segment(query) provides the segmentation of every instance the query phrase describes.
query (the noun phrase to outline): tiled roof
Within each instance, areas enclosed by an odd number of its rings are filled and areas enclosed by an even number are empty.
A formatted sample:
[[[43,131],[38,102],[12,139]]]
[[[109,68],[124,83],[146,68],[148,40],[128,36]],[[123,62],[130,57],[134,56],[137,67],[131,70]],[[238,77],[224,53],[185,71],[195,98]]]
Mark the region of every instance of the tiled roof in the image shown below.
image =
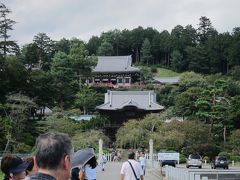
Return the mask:
[[[138,108],[139,109],[153,111],[159,110],[163,110],[165,108],[157,103],[156,100],[156,93],[155,93],[152,91],[107,91],[109,92],[105,93],[105,100],[104,104],[101,105],[96,107],[97,109],[106,110],[115,110],[122,109],[127,106],[134,106]]]
[[[139,69],[131,66],[132,64],[132,60],[131,56],[99,56],[97,65],[93,70],[93,72],[132,72],[139,71]]]

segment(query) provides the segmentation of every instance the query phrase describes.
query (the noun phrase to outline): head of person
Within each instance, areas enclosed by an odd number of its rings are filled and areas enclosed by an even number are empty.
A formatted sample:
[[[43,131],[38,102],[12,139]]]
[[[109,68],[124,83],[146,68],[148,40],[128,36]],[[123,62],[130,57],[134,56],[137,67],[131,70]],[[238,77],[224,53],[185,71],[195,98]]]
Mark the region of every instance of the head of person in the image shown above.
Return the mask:
[[[26,175],[29,176],[33,175],[33,174],[37,173],[38,169],[36,163],[34,163],[34,158],[32,157],[26,157],[28,158],[24,158],[24,161],[28,163],[28,166],[26,170]]]
[[[71,166],[71,157],[73,153],[73,147],[71,143],[71,141],[68,135],[63,133],[52,132],[48,132],[39,136],[36,141],[36,148],[35,157],[36,163],[39,169],[38,171],[41,172],[46,173],[50,175],[55,177],[57,179],[68,179],[70,178]]]
[[[80,179],[79,176],[80,168],[78,167],[76,167],[72,169],[71,172],[71,180],[79,180]]]
[[[5,179],[21,180],[25,178],[26,174],[25,172],[28,166],[28,163],[24,162],[20,157],[9,154],[8,154],[4,156],[1,161],[1,169],[5,176]]]
[[[129,152],[128,155],[128,159],[135,159],[135,153],[133,152]]]
[[[97,166],[97,161],[95,156],[94,156],[85,164],[88,165],[93,169]]]

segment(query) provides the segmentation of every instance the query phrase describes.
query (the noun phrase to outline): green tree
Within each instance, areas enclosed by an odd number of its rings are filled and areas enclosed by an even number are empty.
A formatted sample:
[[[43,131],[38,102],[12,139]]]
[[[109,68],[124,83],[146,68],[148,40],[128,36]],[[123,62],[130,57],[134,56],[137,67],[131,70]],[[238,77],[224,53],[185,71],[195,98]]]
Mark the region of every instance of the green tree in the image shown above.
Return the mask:
[[[234,66],[229,73],[234,79],[239,81],[240,79],[240,66]]]
[[[7,53],[15,53],[19,52],[19,48],[15,41],[8,40],[10,37],[10,35],[8,34],[10,30],[13,30],[13,26],[15,23],[16,22],[8,18],[9,13],[11,13],[11,9],[10,11],[3,3],[0,3],[0,40],[1,38],[0,45],[0,50],[1,48],[0,54],[6,57]]]
[[[229,52],[229,49],[231,41],[231,37],[229,33],[223,33],[221,34],[214,34],[209,37],[205,46],[210,62],[210,67],[211,67],[210,71],[211,73],[215,73],[219,72],[224,73],[224,74],[228,72],[229,60],[228,56]]]
[[[47,105],[51,107],[52,106],[54,105],[54,98],[55,94],[54,87],[54,83],[52,75],[51,76],[50,72],[47,72],[40,70],[36,71],[31,71],[29,75],[28,84],[28,85],[26,88],[27,92],[30,97],[34,98],[36,103],[41,106],[44,107]]]
[[[213,142],[209,138],[209,143],[205,140],[209,137],[208,136],[207,132],[208,130],[207,126],[202,123],[194,121],[188,120],[186,120],[182,122],[176,121],[172,121],[169,123],[165,123],[160,126],[159,130],[155,132],[152,136],[152,137],[155,142],[157,149],[163,149],[179,151],[186,155],[190,153],[198,152],[201,154],[205,154],[214,153],[210,151],[212,150],[211,142],[212,144]]]
[[[35,128],[34,122],[30,120],[31,115],[31,110],[36,108],[38,106],[28,97],[23,95],[18,93],[19,94],[15,94],[7,96],[7,102],[5,111],[7,118],[8,123],[7,124],[8,128],[7,129],[7,143],[5,149],[6,152],[8,150],[16,152],[21,151],[29,151],[31,146],[34,144],[34,139],[32,136],[35,132]],[[22,149],[22,147],[28,148],[26,149]],[[8,148],[11,147],[10,149]]]
[[[113,53],[113,46],[110,44],[112,43],[110,43],[105,40],[104,40],[101,44],[99,48],[98,49],[98,53],[96,53],[100,56],[111,56]]]
[[[200,95],[200,94],[204,89],[200,87],[192,87],[181,93],[176,95],[174,101],[174,114],[177,116],[184,117],[182,118],[194,117],[197,111],[197,109],[195,105],[196,100],[197,100]]]
[[[235,128],[240,128],[240,95],[237,95],[233,97],[232,96],[229,110],[229,119],[231,119],[233,123]]]
[[[157,102],[167,108],[174,105],[174,98],[178,93],[178,87],[174,85],[169,85],[171,84],[164,86],[158,90],[156,88],[155,92],[157,93]]]
[[[229,142],[231,146],[231,150],[232,150],[234,154],[239,155],[240,155],[240,129],[236,129],[238,130],[233,131],[229,139]]]
[[[179,25],[178,25],[174,27],[171,32],[171,37],[172,41],[173,49],[178,51],[182,53],[184,49],[184,43],[185,43],[183,38],[184,28],[183,26]]]
[[[214,132],[213,131],[214,124],[218,124],[221,125],[224,129],[223,138],[225,143],[226,139],[226,129],[228,124],[229,126],[229,120],[227,116],[230,105],[230,102],[226,94],[227,90],[227,84],[225,80],[219,79],[214,82],[213,86],[209,86],[203,91],[202,92],[200,96],[196,101],[196,106],[198,110],[197,114],[196,112],[197,117],[210,125],[209,128],[209,132],[210,136],[212,136]]]
[[[210,72],[210,60],[207,52],[205,47],[203,46],[197,46],[195,47],[187,47],[186,50],[187,56],[189,63],[189,70],[192,71],[199,73],[204,73],[206,74]]]
[[[33,42],[35,43],[38,48],[38,52],[37,52],[39,67],[44,70],[49,70],[51,66],[51,60],[54,54],[55,50],[55,46],[53,40],[52,40],[44,33],[39,33],[35,36],[34,37]]]
[[[85,84],[76,95],[75,103],[76,107],[80,108],[82,111],[83,109],[83,113],[86,114],[90,111],[88,110],[93,110],[99,102],[101,99],[100,100],[100,95],[96,92],[92,90],[89,86],[85,86]]]
[[[199,40],[200,43],[205,44],[208,39],[215,31],[210,20],[210,19],[205,16],[201,16],[203,17],[200,17],[199,21],[200,21],[198,25],[199,25],[198,29],[197,29]]]
[[[233,29],[232,38],[231,44],[230,44],[228,57],[229,61],[229,66],[231,67],[235,66],[240,65],[240,55],[239,51],[240,45],[240,27],[237,27]]]
[[[89,51],[89,54],[92,55],[97,55],[98,49],[101,44],[101,42],[100,38],[96,36],[92,36],[89,40],[86,46],[88,51]]]
[[[38,54],[39,50],[37,45],[35,43],[31,43],[29,44],[28,44],[22,47],[21,51],[21,55],[22,61],[25,65],[26,64],[30,65],[30,68],[33,64],[37,64],[38,62]]]
[[[179,87],[180,91],[184,91],[191,87],[205,87],[207,84],[206,80],[202,75],[192,72],[184,72],[186,73],[182,73],[179,80]]]
[[[92,68],[92,67],[96,65],[96,58],[92,56],[89,56],[89,53],[84,44],[81,43],[80,45],[74,45],[70,50],[70,57],[72,60],[74,69],[77,74],[79,78],[79,85],[81,85],[81,77],[83,76],[85,77],[90,76]]]
[[[71,103],[75,94],[78,89],[78,85],[76,79],[76,74],[73,69],[73,64],[71,60],[66,54],[62,52],[57,52],[59,53],[56,53],[53,59],[53,62],[51,70],[51,74],[53,78],[53,85],[55,94],[54,97],[56,101],[59,105],[62,110]]]
[[[171,36],[167,30],[165,30],[160,33],[160,47],[162,59],[164,60],[164,64],[166,67],[170,67],[171,62],[170,61],[170,55],[172,47],[171,40]]]
[[[175,71],[180,72],[184,70],[184,68],[186,65],[183,60],[183,56],[178,50],[174,50],[171,54],[170,56],[171,56],[172,67]]]
[[[39,121],[38,125],[39,131],[43,133],[46,132],[51,131],[55,131],[69,134],[72,138],[73,137],[80,127],[80,125],[79,123],[75,121],[70,119],[64,111],[60,112],[59,111],[55,111],[55,112],[41,121]]]
[[[140,68],[141,79],[140,80],[141,82],[139,83],[145,83],[143,84],[151,83],[153,80],[153,75],[150,69],[151,68],[145,67],[144,66]]]
[[[139,64],[140,60],[140,56],[141,52],[140,53],[141,46],[144,40],[144,31],[143,27],[139,26],[140,27],[133,29],[130,33],[129,42],[131,45],[131,49],[132,47],[134,52],[133,57],[135,57],[134,62],[138,62]]]
[[[151,46],[150,41],[146,38],[143,43],[142,46],[141,51],[142,55],[141,60],[142,64],[147,64],[147,66],[150,64],[152,64],[153,56],[152,58],[151,51]]]
[[[154,64],[159,64],[161,59],[161,51],[160,38],[161,38],[159,33],[157,33],[153,36],[152,43],[152,53],[154,60]]]
[[[122,127],[119,128],[116,135],[116,141],[117,145],[121,147],[125,147],[127,146],[135,149],[143,145],[146,145],[147,141],[146,143],[147,133],[148,131],[144,129],[139,125],[139,121],[137,120],[129,120],[128,122],[124,123]],[[144,142],[145,140],[145,144]]]
[[[184,143],[185,135],[184,133],[179,131],[176,129],[169,129],[166,127],[167,125],[168,124],[163,124],[163,125],[158,132],[153,133],[150,137],[154,140],[156,149],[161,150],[159,149],[173,150],[177,151],[181,151],[181,149]],[[166,128],[165,130],[165,126]]]
[[[56,52],[60,51],[65,53],[68,54],[70,53],[71,42],[67,39],[63,38],[61,39],[55,43],[55,50]]]
[[[120,30],[116,29],[114,30],[113,30],[106,32],[102,33],[101,38],[106,41],[110,43],[113,47],[113,55],[119,56],[119,52],[123,46],[122,39],[123,41],[123,37]]]
[[[1,63],[0,70],[0,101],[4,101],[5,97],[6,94],[11,92],[11,93],[25,90],[25,87],[27,87],[27,70],[19,60],[17,57],[13,56],[7,56],[6,59],[0,59],[0,65]]]
[[[72,141],[74,146],[76,150],[82,149],[90,146],[96,149],[98,149],[98,143],[99,139],[102,139],[104,143],[104,146],[107,146],[110,141],[108,137],[104,135],[104,133],[102,131],[98,130],[89,130],[91,131],[83,132],[78,132],[73,136]]]

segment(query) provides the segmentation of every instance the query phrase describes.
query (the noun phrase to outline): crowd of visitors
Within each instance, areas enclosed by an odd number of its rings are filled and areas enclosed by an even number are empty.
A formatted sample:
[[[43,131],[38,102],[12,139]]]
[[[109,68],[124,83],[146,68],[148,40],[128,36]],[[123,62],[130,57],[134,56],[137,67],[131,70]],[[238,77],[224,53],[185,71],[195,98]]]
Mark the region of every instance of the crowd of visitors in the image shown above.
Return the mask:
[[[83,151],[79,153],[74,153],[74,149],[71,143],[71,141],[68,135],[63,133],[52,132],[48,132],[39,136],[36,140],[35,149],[35,153],[33,157],[20,158],[20,157],[10,154],[5,154],[1,161],[1,170],[4,174],[4,180],[70,180],[96,180],[98,171],[104,171],[107,160],[106,156],[102,154],[101,158],[98,163],[93,149],[91,148],[84,149],[84,153],[91,151],[87,154],[92,154],[83,162],[85,163],[80,163],[80,160],[84,158],[78,156],[84,156]],[[144,153],[141,153],[140,158],[135,158],[135,153],[131,151],[128,155],[128,161],[124,162],[121,169],[120,176],[120,180],[143,180],[145,173],[146,163],[146,159]],[[112,161],[119,161],[121,158],[121,152],[114,150],[112,153]]]

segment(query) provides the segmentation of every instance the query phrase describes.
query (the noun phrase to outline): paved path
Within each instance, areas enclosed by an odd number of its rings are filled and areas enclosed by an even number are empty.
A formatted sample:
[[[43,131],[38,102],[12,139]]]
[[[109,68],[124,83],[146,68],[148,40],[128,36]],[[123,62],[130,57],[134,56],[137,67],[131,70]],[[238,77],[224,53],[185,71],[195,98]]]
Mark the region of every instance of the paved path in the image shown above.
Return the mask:
[[[97,180],[119,180],[120,178],[120,172],[122,164],[122,162],[109,162],[106,164],[105,171],[102,171],[98,172],[97,176]],[[156,176],[152,173],[150,169],[147,169],[146,173],[146,177],[145,175],[144,180],[160,180],[160,178]]]

